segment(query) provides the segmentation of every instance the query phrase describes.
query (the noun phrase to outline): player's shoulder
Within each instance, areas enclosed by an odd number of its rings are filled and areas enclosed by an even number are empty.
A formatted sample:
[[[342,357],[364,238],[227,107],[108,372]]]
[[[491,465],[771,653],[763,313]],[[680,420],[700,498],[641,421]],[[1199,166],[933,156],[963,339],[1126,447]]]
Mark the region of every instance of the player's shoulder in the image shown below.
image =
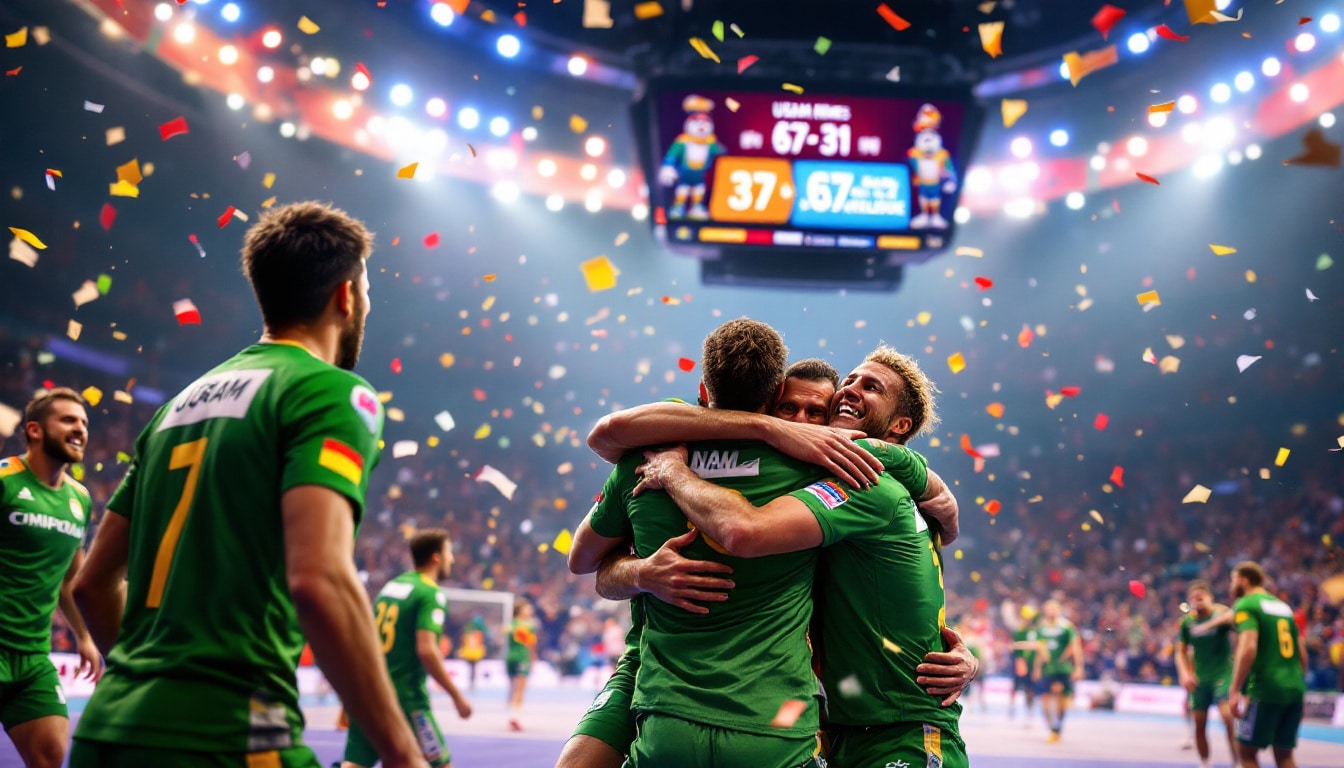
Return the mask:
[[[4,479],[21,473],[25,471],[26,465],[20,456],[10,456],[0,460],[0,482],[4,482]]]
[[[79,482],[70,473],[64,473],[63,478],[63,482],[71,487],[77,495],[82,497],[86,501],[91,500],[91,495],[86,486]]]

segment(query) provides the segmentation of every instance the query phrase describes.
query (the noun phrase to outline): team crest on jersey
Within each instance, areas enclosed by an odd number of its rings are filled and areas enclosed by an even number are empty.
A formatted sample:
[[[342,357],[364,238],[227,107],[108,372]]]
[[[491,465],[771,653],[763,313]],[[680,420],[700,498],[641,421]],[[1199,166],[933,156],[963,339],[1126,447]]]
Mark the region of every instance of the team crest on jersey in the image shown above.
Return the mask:
[[[828,480],[817,482],[804,489],[818,498],[827,509],[834,509],[846,502],[848,497],[844,489],[835,481]]]
[[[613,690],[604,690],[595,698],[587,712],[593,712],[598,710],[605,706],[610,699],[613,693]]]
[[[83,522],[84,518],[84,514],[82,506],[77,499],[71,498],[69,501],[70,512],[77,522]]]
[[[381,407],[375,393],[363,385],[356,385],[351,391],[351,405],[365,423],[371,434],[377,434],[381,421]]]
[[[692,452],[689,464],[690,468],[695,474],[704,479],[760,476],[760,458],[755,459],[739,464],[739,451],[697,450]]]

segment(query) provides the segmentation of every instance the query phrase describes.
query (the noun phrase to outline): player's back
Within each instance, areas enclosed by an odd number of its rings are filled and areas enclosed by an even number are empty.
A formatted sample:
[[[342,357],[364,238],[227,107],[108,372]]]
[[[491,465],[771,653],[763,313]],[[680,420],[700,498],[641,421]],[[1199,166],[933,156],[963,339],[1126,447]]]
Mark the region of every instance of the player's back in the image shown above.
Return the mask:
[[[376,596],[374,603],[375,623],[390,676],[399,699],[407,710],[414,709],[407,704],[426,708],[429,702],[426,684],[427,674],[418,654],[416,634],[420,629],[435,632],[436,640],[442,631],[447,601],[439,587],[428,577],[412,570],[402,574],[387,583]]]
[[[130,520],[127,606],[105,675],[78,726],[80,739],[188,750],[249,751],[284,748],[299,743],[304,721],[298,708],[295,671],[304,644],[287,583],[281,498],[284,491],[302,484],[329,486],[351,499],[358,522],[367,474],[364,465],[374,463],[382,413],[375,395],[359,377],[324,363],[296,344],[259,344],[249,347],[194,382],[156,414],[137,440],[133,467],[107,506]]]
[[[1237,632],[1252,630],[1258,631],[1257,649],[1246,685],[1246,694],[1253,699],[1268,702],[1290,702],[1300,700],[1306,691],[1301,655],[1299,631],[1290,606],[1268,592],[1254,592],[1237,599],[1234,608]]]

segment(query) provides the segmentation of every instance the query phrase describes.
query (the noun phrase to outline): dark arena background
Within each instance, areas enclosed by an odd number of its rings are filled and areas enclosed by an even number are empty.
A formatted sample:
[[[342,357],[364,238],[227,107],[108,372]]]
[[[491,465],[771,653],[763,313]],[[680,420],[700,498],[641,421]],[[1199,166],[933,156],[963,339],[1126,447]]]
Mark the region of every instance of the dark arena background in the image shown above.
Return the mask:
[[[73,471],[93,495],[90,541],[143,428],[160,405],[261,333],[261,319],[238,263],[244,230],[272,205],[313,199],[343,207],[377,234],[369,267],[372,306],[359,367],[386,407],[385,444],[354,549],[370,595],[411,564],[405,541],[417,528],[446,527],[455,543],[443,653],[476,712],[464,722],[432,682],[435,709],[457,767],[549,768],[623,649],[629,606],[597,597],[592,577],[570,575],[564,554],[611,468],[584,441],[605,413],[666,398],[697,399],[702,338],[724,321],[745,315],[778,328],[793,359],[819,356],[845,374],[882,342],[915,356],[940,388],[941,427],[913,443],[959,498],[962,536],[943,550],[948,619],[982,658],[983,675],[963,697],[961,728],[973,766],[1197,766],[1175,660],[1189,581],[1202,578],[1230,606],[1229,573],[1243,559],[1264,565],[1271,591],[1290,606],[1309,662],[1297,764],[1344,767],[1344,175],[1341,164],[1344,49],[1341,0],[886,0],[528,0],[5,0],[0,5],[0,190],[10,258],[0,263],[0,432],[5,456],[23,454],[22,407],[42,387],[72,386],[89,400],[90,449]],[[1061,740],[1052,744],[1040,708],[1010,710],[1013,634],[1051,596],[1080,631],[1086,666]],[[518,730],[510,729],[504,661],[509,606],[524,598],[537,606],[537,654]],[[342,757],[339,703],[308,659],[298,672],[310,743],[325,766]],[[93,684],[75,678],[74,635],[57,612],[51,646],[76,723]],[[485,656],[470,672],[462,639],[483,627]],[[1210,723],[1213,764],[1232,765],[1220,722]],[[705,127],[715,148],[699,168],[691,135]],[[0,766],[22,765],[5,738]]]

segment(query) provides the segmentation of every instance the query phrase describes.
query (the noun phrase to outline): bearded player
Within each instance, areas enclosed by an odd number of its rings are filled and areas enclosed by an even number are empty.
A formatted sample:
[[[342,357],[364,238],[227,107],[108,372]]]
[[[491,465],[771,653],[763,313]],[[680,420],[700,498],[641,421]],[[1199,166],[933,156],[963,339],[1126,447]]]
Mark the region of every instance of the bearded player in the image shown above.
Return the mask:
[[[1297,768],[1293,755],[1304,708],[1307,656],[1300,643],[1299,632],[1291,607],[1265,590],[1263,569],[1256,563],[1248,561],[1236,565],[1231,577],[1237,640],[1229,698],[1232,714],[1240,719],[1237,731],[1241,768],[1258,767],[1257,752],[1271,747],[1277,768]]]

